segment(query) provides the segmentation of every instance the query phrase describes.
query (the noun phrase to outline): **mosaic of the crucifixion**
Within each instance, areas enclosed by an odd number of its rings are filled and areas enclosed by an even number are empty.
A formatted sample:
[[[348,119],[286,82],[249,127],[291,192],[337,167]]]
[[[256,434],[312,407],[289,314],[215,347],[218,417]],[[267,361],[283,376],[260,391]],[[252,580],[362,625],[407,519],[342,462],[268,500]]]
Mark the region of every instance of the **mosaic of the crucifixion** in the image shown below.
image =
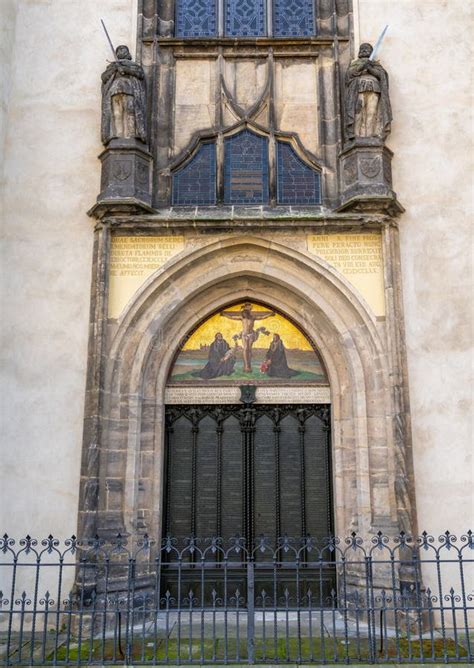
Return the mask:
[[[228,307],[208,318],[190,336],[180,350],[169,378],[169,383],[204,384],[232,384],[250,380],[254,383],[282,383],[287,384],[327,383],[327,377],[318,355],[308,338],[284,316],[264,306],[249,301]]]

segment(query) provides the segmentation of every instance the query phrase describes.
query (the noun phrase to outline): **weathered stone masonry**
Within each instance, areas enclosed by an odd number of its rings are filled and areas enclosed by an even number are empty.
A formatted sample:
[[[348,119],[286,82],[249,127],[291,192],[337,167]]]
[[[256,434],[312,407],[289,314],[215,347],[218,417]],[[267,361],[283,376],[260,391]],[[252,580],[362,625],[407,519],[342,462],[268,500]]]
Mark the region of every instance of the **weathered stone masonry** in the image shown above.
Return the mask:
[[[182,39],[160,34],[174,15],[173,3],[149,1],[141,4],[136,59],[144,69],[147,87],[147,143],[133,139],[114,139],[104,150],[102,191],[90,214],[96,217],[86,410],[79,515],[79,535],[161,534],[164,394],[168,372],[180,341],[195,323],[234,300],[257,299],[287,314],[315,341],[324,359],[331,385],[335,531],[341,535],[355,529],[367,535],[380,529],[389,533],[416,532],[416,523],[397,220],[402,209],[391,186],[390,151],[379,137],[356,137],[347,142],[344,133],[344,76],[350,64],[352,16],[348,2],[319,2],[317,36],[296,39],[246,38]],[[383,247],[385,317],[376,317],[356,289],[329,264],[308,251],[308,234],[380,231]],[[145,282],[117,320],[109,320],[107,309],[111,235],[184,235],[185,247]],[[227,205],[223,148],[226,139],[247,128],[265,138],[269,146],[268,205]],[[216,206],[172,206],[172,174],[187,165],[201,145],[211,142],[216,146]],[[278,144],[292,149],[300,162],[321,176],[321,205],[277,205]],[[317,96],[293,128],[285,114],[285,105],[291,103],[284,76],[292,68],[303,77],[306,71]],[[202,111],[194,79],[198,79],[208,70],[207,127],[195,128],[192,124]],[[309,177],[296,174],[294,186],[304,196]],[[256,90],[244,81],[263,81],[252,104],[246,104]],[[189,86],[188,105],[183,103],[181,91]],[[295,95],[307,82],[302,78]],[[194,192],[199,204],[200,185]]]

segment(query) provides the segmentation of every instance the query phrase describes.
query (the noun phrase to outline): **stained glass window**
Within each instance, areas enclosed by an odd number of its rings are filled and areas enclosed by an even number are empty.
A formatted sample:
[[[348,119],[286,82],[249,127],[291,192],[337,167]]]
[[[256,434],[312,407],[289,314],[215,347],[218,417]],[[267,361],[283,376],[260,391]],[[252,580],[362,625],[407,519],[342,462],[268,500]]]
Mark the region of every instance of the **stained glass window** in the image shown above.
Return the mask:
[[[216,6],[216,0],[180,0],[177,2],[176,23],[176,35],[180,37],[199,37],[216,36],[217,15]]]
[[[290,145],[284,142],[277,142],[277,200],[278,204],[305,204],[312,205],[321,203],[321,192],[320,173],[307,165],[299,158]]]
[[[224,14],[225,34],[229,36],[254,37],[267,35],[266,18],[272,6],[273,22],[273,33],[274,37],[301,36],[310,36],[315,34],[315,0],[226,0],[221,4],[216,0],[177,0],[176,19],[176,36],[181,37],[217,37],[218,14],[222,5]]]
[[[211,205],[216,203],[216,151],[214,142],[202,145],[193,158],[182,168],[173,173],[172,190],[172,201],[173,205]]]
[[[273,30],[275,36],[307,36],[315,34],[314,17],[314,0],[273,0]]]
[[[229,204],[264,204],[268,202],[269,196],[268,140],[249,131],[245,130],[238,134],[226,139],[224,146],[224,203]]]
[[[264,0],[226,0],[226,14],[225,19],[226,31],[226,35],[233,36],[262,36],[266,34],[265,23],[265,13]]]
[[[249,130],[245,130],[224,140],[224,204],[260,205],[269,204],[269,140]],[[176,206],[183,205],[193,206],[206,205],[213,205],[217,203],[217,176],[216,147],[215,143],[204,143],[198,150],[192,159],[183,167],[175,171],[172,176],[172,204]],[[277,204],[302,205],[316,205],[321,203],[321,174],[304,162],[287,142],[277,141],[276,189],[277,193]]]

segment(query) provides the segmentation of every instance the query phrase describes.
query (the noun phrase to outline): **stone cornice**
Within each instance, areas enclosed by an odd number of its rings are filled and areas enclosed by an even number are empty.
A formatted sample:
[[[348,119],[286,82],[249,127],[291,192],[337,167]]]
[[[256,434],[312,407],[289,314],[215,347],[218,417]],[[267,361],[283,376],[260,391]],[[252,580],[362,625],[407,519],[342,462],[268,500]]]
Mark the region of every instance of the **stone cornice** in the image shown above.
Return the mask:
[[[284,37],[224,37],[199,38],[161,37],[156,38],[157,44],[161,47],[174,47],[193,48],[230,46],[231,47],[252,47],[257,48],[262,47],[266,49],[270,46],[276,49],[280,47],[285,47],[332,46],[335,40],[331,37]],[[337,37],[338,42],[348,42],[350,38],[344,37]],[[144,42],[153,41],[153,38],[143,40]]]
[[[103,217],[98,225],[107,225],[116,230],[130,231],[153,234],[163,231],[167,233],[194,230],[202,232],[223,233],[246,230],[251,231],[315,232],[360,230],[365,229],[379,229],[388,225],[398,224],[389,215],[378,212],[329,212],[317,207],[252,207],[231,206],[227,207],[175,207],[159,209],[149,214],[124,214],[119,211]]]

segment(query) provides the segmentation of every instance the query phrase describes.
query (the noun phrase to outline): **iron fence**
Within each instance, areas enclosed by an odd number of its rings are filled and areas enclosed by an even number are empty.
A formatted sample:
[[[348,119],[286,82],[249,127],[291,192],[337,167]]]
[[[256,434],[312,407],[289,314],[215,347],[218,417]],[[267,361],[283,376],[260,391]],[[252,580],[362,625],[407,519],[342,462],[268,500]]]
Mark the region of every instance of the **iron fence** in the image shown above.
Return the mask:
[[[109,541],[98,538],[80,542],[74,537],[62,542],[50,536],[42,541],[27,537],[17,542],[5,535],[0,541],[0,659],[8,665],[127,664],[329,663],[472,662],[474,536],[471,531],[459,538],[448,532],[436,539],[425,533],[416,538],[401,534],[392,540],[380,533],[366,540],[353,533],[348,539],[281,538],[273,542],[262,536],[249,546],[242,537],[178,540],[168,537],[160,545],[146,536],[133,544],[121,535]]]

